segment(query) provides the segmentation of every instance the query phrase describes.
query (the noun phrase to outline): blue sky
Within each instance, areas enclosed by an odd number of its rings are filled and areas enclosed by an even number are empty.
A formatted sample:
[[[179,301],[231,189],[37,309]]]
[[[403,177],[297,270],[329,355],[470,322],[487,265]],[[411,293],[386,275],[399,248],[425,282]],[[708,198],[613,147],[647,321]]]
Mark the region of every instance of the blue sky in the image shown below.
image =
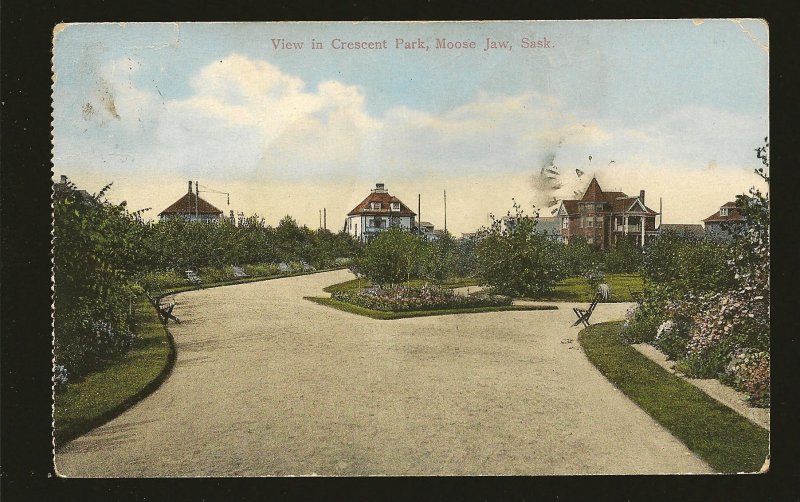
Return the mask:
[[[337,224],[375,182],[385,182],[390,191],[409,201],[422,192],[432,222],[441,226],[439,193],[447,187],[449,207],[464,205],[447,223],[452,230],[468,232],[485,223],[487,212],[505,212],[512,196],[541,208],[587,185],[588,179],[566,176],[577,168],[598,178],[602,185],[636,194],[640,188],[665,199],[665,221],[694,223],[756,182],[753,150],[768,133],[768,32],[761,20],[675,21],[614,21],[451,23],[380,23],[80,24],[63,26],[54,41],[54,162],[56,175],[65,174],[92,191],[113,180],[112,196],[127,199],[132,207],[153,207],[155,214],[183,193],[186,179],[200,179],[201,184],[232,193],[231,210],[263,214],[271,223],[287,213],[315,228],[322,205]],[[395,39],[415,40],[419,37],[433,46],[436,38],[476,41],[475,50],[395,50]],[[387,41],[387,50],[333,50],[329,43],[334,39]],[[544,187],[535,178],[552,157],[564,180],[560,188]],[[272,39],[304,42],[302,50],[274,50]],[[510,41],[511,49],[483,51],[486,38]],[[548,39],[550,49],[524,49],[520,41]],[[310,50],[311,40],[322,42],[324,49]]]

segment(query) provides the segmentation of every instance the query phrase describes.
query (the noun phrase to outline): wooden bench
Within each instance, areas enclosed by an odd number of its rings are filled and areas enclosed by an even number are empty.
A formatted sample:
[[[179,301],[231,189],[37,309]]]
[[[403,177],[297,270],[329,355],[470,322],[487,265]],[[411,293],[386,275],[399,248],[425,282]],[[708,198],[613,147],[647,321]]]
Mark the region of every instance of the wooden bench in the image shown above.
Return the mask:
[[[232,270],[234,278],[242,278],[251,277],[247,274],[246,274],[242,267],[236,266],[232,266]]]
[[[601,298],[601,294],[596,294],[588,309],[574,308],[572,309],[578,318],[573,324],[572,327],[576,326],[582,323],[587,328],[590,324],[589,320],[594,310]]]
[[[172,312],[177,302],[173,301],[165,305],[161,303],[162,298],[157,299],[153,299],[150,295],[146,293],[148,298],[156,309],[162,323],[165,324],[171,319],[172,320],[179,324],[180,321]]]

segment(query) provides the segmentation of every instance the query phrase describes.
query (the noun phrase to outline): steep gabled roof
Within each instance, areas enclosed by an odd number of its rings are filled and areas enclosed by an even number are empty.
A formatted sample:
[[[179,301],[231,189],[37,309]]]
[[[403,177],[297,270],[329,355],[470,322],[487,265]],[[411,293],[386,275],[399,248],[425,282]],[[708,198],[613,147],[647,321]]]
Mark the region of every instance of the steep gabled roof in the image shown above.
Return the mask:
[[[160,213],[158,216],[172,214],[194,214],[196,213],[206,215],[210,214],[221,215],[223,211],[217,208],[203,199],[198,197],[193,193],[186,193],[186,194]]]
[[[360,203],[348,213],[348,216],[352,216],[364,214],[369,215],[377,215],[390,214],[396,216],[405,216],[412,217],[417,215],[396,197],[384,192],[374,192],[369,195]],[[391,202],[400,203],[400,211],[389,211]],[[369,209],[372,202],[379,202],[381,205],[381,210]]]
[[[578,200],[562,200],[562,206],[565,211],[567,215],[576,215],[579,213],[578,208]]]
[[[602,190],[597,180],[593,177],[582,198],[581,197],[581,202],[605,202]]]

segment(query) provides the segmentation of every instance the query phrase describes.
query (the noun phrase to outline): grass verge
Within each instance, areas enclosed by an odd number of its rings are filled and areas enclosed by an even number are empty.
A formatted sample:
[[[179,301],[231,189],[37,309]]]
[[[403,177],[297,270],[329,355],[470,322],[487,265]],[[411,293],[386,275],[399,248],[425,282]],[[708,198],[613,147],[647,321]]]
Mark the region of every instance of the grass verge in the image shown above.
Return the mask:
[[[145,298],[134,305],[138,338],[136,345],[117,361],[99,371],[90,374],[82,380],[70,383],[64,391],[55,394],[54,421],[54,434],[57,447],[115,417],[155,390],[171,371],[175,357],[175,351],[172,339],[152,305]]]
[[[621,325],[621,320],[593,325],[581,331],[578,338],[589,360],[599,369],[601,373],[633,401],[717,471],[725,473],[756,472],[761,468],[769,452],[769,432],[756,425],[679,377],[667,371],[619,339],[618,335]]]
[[[151,303],[143,297],[135,306],[135,311],[138,341],[134,348],[119,359],[100,370],[87,375],[84,379],[70,383],[64,391],[56,394],[54,401],[54,434],[57,447],[116,417],[157,389],[170,373],[176,356],[173,340]],[[311,274],[339,269],[335,268],[317,271],[244,278],[207,284],[182,286],[168,289],[159,296],[194,290]]]
[[[392,320],[406,318],[430,316],[437,316],[457,314],[466,314],[492,312],[513,311],[554,310],[559,307],[548,305],[542,306],[518,305],[451,309],[418,311],[396,312],[379,311],[362,307],[330,298],[318,297],[304,297],[304,299],[311,301],[315,303],[351,313],[381,320]]]
[[[591,290],[587,280],[581,277],[570,277],[557,283],[551,292],[545,295],[527,299],[539,301],[550,301],[583,302],[590,303],[594,297],[595,291]],[[610,302],[631,302],[635,301],[632,297],[631,292],[641,292],[644,288],[642,275],[636,274],[606,274],[604,282],[608,284],[611,289],[611,295]]]

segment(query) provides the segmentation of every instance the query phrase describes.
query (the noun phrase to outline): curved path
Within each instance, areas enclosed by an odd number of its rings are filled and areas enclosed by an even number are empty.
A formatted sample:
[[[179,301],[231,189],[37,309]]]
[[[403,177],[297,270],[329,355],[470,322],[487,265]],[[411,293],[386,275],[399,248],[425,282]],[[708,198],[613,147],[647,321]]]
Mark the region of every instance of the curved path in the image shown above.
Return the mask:
[[[575,318],[568,303],[556,311],[501,312],[379,321],[343,312],[302,300],[302,295],[319,295],[323,286],[351,278],[346,270],[195,291],[179,295],[175,313],[184,323],[170,326],[179,352],[172,374],[157,391],[119,417],[64,446],[55,457],[60,475],[79,477],[134,476],[389,475],[553,474],[709,472],[709,467],[611,385],[587,360],[576,343],[578,328],[568,328]],[[593,322],[622,317],[626,304],[602,304],[595,310]]]

